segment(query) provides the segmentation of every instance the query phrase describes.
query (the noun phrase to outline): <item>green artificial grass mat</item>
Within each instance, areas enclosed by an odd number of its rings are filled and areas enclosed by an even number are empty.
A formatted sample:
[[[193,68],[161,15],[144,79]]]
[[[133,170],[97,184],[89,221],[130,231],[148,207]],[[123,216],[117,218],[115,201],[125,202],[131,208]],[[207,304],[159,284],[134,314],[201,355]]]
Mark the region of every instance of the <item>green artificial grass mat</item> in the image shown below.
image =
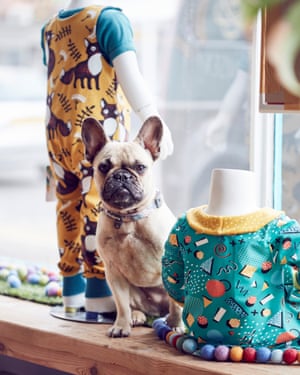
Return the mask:
[[[21,286],[17,288],[12,288],[8,285],[7,281],[0,280],[0,294],[3,295],[17,298],[34,302],[42,304],[53,305],[51,306],[58,305],[62,305],[62,297],[56,296],[45,296],[45,286],[38,285],[34,285],[27,283],[23,282]]]
[[[42,304],[53,305],[62,305],[61,288],[61,278],[59,275],[58,270],[54,271],[39,265],[32,265],[25,261],[17,259],[0,257],[0,295],[3,295],[30,301]]]

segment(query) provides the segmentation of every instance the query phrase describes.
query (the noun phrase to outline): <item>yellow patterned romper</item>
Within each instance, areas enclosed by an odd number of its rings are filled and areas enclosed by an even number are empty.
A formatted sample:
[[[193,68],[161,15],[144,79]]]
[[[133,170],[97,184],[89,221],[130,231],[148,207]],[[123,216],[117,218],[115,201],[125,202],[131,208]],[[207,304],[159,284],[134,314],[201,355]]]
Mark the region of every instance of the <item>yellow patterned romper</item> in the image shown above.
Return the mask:
[[[84,149],[81,137],[81,126],[84,119],[91,116],[99,120],[105,129],[108,136],[116,140],[127,140],[130,114],[128,104],[120,89],[111,60],[124,51],[133,50],[132,33],[128,20],[119,9],[91,6],[72,13],[62,12],[47,23],[42,31],[42,44],[45,62],[48,70],[46,135],[51,169],[56,181],[58,243],[60,254],[59,267],[63,276],[73,276],[80,272],[84,260],[85,277],[104,278],[103,265],[95,248],[95,233],[99,210],[99,200],[92,178],[92,168],[84,159]],[[115,44],[110,42],[115,37]],[[111,36],[116,32],[118,36]]]

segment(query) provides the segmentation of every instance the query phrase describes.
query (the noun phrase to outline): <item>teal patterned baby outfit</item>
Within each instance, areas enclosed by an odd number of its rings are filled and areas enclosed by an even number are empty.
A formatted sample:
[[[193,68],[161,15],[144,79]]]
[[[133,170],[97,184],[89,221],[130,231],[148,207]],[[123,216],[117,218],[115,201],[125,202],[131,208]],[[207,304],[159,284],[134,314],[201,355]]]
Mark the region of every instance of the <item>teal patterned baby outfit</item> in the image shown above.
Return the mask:
[[[183,306],[183,319],[189,334],[194,335],[200,345],[207,343],[216,345],[220,344],[258,347],[265,346],[274,348],[289,346],[300,347],[300,283],[298,275],[300,262],[300,227],[297,221],[291,219],[281,212],[266,207],[248,215],[227,217],[210,216],[205,213],[206,206],[190,209],[174,226],[166,243],[162,264],[163,282],[170,296]]]

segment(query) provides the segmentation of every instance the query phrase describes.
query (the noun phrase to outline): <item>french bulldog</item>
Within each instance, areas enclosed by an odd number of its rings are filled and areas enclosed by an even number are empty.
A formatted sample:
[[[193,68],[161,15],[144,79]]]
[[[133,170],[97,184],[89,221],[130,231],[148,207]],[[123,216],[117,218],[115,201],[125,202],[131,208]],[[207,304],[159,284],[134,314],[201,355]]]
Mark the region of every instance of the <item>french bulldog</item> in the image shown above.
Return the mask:
[[[153,163],[159,158],[160,150],[160,144],[163,134],[163,125],[159,117],[150,117],[143,124],[135,139],[129,142],[121,142],[111,141],[106,135],[100,123],[95,118],[87,118],[82,124],[82,139],[85,146],[85,158],[93,164],[94,174],[94,179],[101,201],[101,208],[96,232],[97,248],[104,263],[107,281],[111,289],[116,306],[116,319],[112,327],[108,331],[108,337],[126,337],[130,335],[131,327],[144,324],[147,316],[167,316],[167,324],[178,330],[182,330],[181,307],[168,297],[162,284],[161,271],[161,260],[164,249],[164,244],[171,229],[176,220],[174,216],[155,187],[153,172]]]

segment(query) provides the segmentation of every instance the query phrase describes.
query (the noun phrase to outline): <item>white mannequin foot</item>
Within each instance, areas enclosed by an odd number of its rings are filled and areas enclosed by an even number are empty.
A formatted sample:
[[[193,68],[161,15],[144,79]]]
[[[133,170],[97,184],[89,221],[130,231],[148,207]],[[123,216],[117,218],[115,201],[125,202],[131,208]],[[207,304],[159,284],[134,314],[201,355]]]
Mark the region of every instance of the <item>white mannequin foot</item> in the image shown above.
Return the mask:
[[[115,312],[116,310],[115,304],[112,296],[107,296],[109,297],[93,298],[85,298],[85,310],[89,312],[102,313],[106,313]]]
[[[66,313],[75,313],[80,309],[84,307],[85,303],[85,297],[84,293],[82,293],[72,296],[63,296],[63,303],[64,309]]]

